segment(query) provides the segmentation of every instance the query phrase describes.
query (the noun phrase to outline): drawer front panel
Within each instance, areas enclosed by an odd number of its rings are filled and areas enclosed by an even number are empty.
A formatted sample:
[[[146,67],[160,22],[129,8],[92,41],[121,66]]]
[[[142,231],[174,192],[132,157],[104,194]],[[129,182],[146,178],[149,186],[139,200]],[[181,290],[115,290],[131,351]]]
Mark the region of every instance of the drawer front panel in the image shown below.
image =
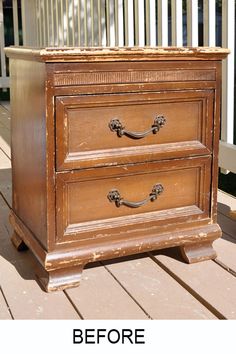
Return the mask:
[[[102,234],[102,230],[107,228],[111,231],[112,227],[135,226],[139,223],[143,225],[150,222],[155,224],[162,220],[185,217],[190,218],[203,218],[209,215],[210,166],[211,162],[211,157],[205,157],[182,160],[142,164],[112,168],[105,168],[101,170],[95,170],[57,174],[57,220],[58,240],[63,241],[71,239],[82,239],[86,237],[94,237]]]
[[[60,170],[125,163],[186,156],[191,156],[199,154],[209,154],[212,146],[213,91],[209,90],[198,91],[166,92],[133,94],[57,97],[56,102],[56,135],[57,169]]]

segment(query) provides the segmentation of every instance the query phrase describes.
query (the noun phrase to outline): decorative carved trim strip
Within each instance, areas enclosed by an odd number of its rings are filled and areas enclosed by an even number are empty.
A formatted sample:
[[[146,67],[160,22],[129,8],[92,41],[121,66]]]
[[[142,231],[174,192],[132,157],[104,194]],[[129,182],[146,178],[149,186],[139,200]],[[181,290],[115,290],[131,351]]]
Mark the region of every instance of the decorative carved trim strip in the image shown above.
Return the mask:
[[[147,82],[176,81],[213,81],[216,79],[216,75],[215,70],[195,70],[167,70],[163,71],[159,70],[155,71],[154,70],[146,71],[126,71],[102,72],[104,71],[96,72],[72,72],[64,73],[66,72],[58,73],[54,73],[54,85],[57,86],[83,85],[92,84],[107,84],[130,83]]]

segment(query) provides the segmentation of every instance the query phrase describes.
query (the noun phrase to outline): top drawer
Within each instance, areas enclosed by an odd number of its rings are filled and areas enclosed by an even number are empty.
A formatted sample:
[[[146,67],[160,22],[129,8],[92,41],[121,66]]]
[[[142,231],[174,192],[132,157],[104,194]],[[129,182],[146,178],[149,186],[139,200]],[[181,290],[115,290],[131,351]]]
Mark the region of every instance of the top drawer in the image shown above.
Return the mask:
[[[191,90],[148,93],[130,94],[89,95],[85,96],[60,96],[56,98],[56,152],[57,170],[67,170],[88,167],[112,165],[171,158],[183,157],[207,154],[211,153],[212,145],[212,132],[214,91],[208,90],[189,91]]]

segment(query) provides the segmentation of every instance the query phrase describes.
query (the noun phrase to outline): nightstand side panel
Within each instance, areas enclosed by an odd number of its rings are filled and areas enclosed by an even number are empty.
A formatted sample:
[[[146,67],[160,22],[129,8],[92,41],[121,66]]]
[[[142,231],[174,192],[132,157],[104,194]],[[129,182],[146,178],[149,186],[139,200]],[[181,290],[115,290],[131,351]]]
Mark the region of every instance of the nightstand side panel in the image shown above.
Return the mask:
[[[11,85],[11,115],[12,119],[11,123],[12,137],[11,143],[12,149],[11,153],[12,159],[12,180],[13,186],[12,207],[13,211],[28,228],[43,246],[47,248],[47,210],[46,159],[46,125],[45,102],[45,83],[46,75],[45,64],[34,61],[19,59],[10,59]]]

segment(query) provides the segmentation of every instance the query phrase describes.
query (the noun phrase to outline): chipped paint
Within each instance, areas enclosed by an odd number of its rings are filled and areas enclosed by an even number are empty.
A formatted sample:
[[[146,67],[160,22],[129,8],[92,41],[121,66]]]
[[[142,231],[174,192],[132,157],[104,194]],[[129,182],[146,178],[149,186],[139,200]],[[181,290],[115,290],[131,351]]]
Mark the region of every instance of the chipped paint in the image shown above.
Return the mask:
[[[207,237],[207,234],[202,232],[200,232],[199,235],[201,237]]]
[[[93,261],[97,260],[97,259],[101,258],[101,255],[99,254],[93,253],[92,256]]]

